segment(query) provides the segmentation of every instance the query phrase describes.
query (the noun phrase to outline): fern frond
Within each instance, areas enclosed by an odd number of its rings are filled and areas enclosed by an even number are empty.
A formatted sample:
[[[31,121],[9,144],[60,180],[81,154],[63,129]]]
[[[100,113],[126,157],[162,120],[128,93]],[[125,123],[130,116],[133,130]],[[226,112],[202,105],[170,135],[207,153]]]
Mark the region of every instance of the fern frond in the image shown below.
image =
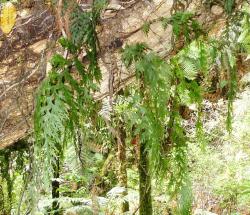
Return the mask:
[[[190,80],[194,80],[196,77],[199,71],[197,66],[196,63],[198,63],[190,59],[186,58],[187,59],[183,59],[180,63],[181,67],[182,67],[184,74],[185,77]]]
[[[225,2],[224,7],[227,14],[231,14],[233,10],[235,4],[235,0],[225,0]]]
[[[122,60],[124,63],[126,67],[132,66],[131,65],[132,63],[141,59],[145,54],[146,50],[148,50],[148,46],[144,43],[138,43],[134,45],[126,45],[122,52]]]

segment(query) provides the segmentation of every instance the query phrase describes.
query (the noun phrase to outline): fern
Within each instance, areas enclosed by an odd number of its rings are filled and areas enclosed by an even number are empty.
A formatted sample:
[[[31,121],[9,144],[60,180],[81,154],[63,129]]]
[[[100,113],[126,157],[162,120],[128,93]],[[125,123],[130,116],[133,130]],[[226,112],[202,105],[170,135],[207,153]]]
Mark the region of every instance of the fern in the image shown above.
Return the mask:
[[[229,89],[227,94],[228,98],[228,102],[227,119],[227,129],[230,133],[232,130],[233,105],[233,101],[236,95],[237,89],[237,83],[236,64],[236,60],[232,54],[230,50],[226,50],[228,51],[225,51],[223,56],[225,59],[224,63],[227,65],[223,65],[227,68],[229,74],[228,87]]]
[[[235,4],[235,0],[225,0],[225,2],[224,7],[227,14],[230,15],[233,11],[234,6]]]
[[[248,54],[250,54],[250,12],[245,11],[244,17],[241,24],[242,31],[237,41],[247,53]]]
[[[150,28],[150,23],[149,22],[145,22],[142,27],[142,31],[147,35],[148,35]]]
[[[176,38],[179,39],[181,35],[183,35],[186,41],[189,42],[190,42],[192,38],[192,34],[194,34],[194,38],[197,39],[203,32],[202,28],[201,27],[198,22],[194,19],[194,15],[192,13],[188,12],[177,12],[169,19],[169,23],[172,25],[173,29],[173,32]]]
[[[104,0],[97,0],[99,1],[94,1],[93,7],[91,12],[84,12],[84,14],[78,6],[73,12],[71,18],[71,24],[70,29],[71,31],[73,44],[78,47],[80,47],[84,43],[84,47],[87,54],[88,59],[90,59],[90,63],[88,69],[89,72],[92,77],[98,81],[102,80],[101,79],[101,72],[98,66],[97,57],[97,51],[98,41],[96,33],[96,26],[99,22],[100,14],[106,3]]]
[[[141,29],[147,36],[150,29],[150,25],[157,21],[161,21],[162,25],[162,26],[164,30],[170,25],[172,26],[173,33],[175,40],[184,39],[187,44],[191,42],[193,39],[197,39],[197,38],[205,33],[198,21],[195,18],[194,14],[189,12],[177,12],[170,17],[160,17],[157,19],[150,22],[145,22]]]
[[[95,1],[92,11],[87,13],[83,13],[76,7],[72,16],[72,41],[65,38],[58,39],[60,44],[69,51],[70,58],[68,59],[59,54],[55,54],[51,59],[52,69],[48,76],[44,81],[37,92],[37,96],[34,117],[34,125],[36,142],[35,147],[35,155],[38,159],[34,165],[35,169],[34,175],[37,180],[36,187],[38,187],[43,183],[47,189],[50,185],[50,181],[53,176],[54,168],[57,164],[58,160],[62,163],[65,150],[68,144],[76,141],[76,132],[80,127],[84,128],[86,124],[94,124],[93,117],[97,111],[95,103],[92,94],[99,89],[96,84],[101,78],[101,73],[97,61],[97,39],[95,29],[102,7],[100,1]],[[81,53],[83,46],[87,53],[87,57],[90,63],[87,67],[82,64],[78,58],[78,54]],[[76,70],[80,76],[77,80],[71,73],[72,70]],[[36,172],[42,169],[44,174]],[[41,178],[43,174],[46,178]]]
[[[148,50],[148,46],[144,43],[137,43],[137,44],[133,46],[128,46],[127,44],[123,51],[122,58],[123,61],[126,67],[132,66],[131,65],[134,61],[138,61],[138,60],[142,59],[143,55],[144,55],[146,50]]]
[[[169,190],[171,194],[176,195],[178,191],[181,191],[180,203],[181,213],[189,213],[190,204],[190,191],[187,187],[188,164],[187,145],[188,140],[180,111],[182,105],[196,104],[198,108],[197,135],[202,135],[201,111],[204,87],[198,77],[207,77],[216,60],[220,60],[220,64],[225,67],[229,75],[227,80],[228,94],[228,130],[232,122],[232,103],[236,93],[236,55],[239,50],[239,44],[248,47],[248,18],[241,24],[244,31],[236,44],[237,32],[233,27],[226,29],[234,33],[232,38],[227,37],[228,41],[212,41],[199,37],[204,33],[192,13],[175,13],[170,19],[164,19],[164,25],[172,24],[175,38],[180,39],[184,38],[186,42],[185,48],[167,62],[149,49],[145,42],[126,46],[122,51],[122,59],[126,67],[130,67],[135,70],[136,82],[132,89],[128,91],[127,95],[123,96],[124,102],[115,105],[116,114],[120,113],[130,137],[139,135],[141,143],[145,144],[146,150],[149,156],[150,172],[156,175],[160,179],[167,177],[169,182]],[[104,103],[102,110],[98,111],[97,105],[92,96],[94,92],[98,90],[97,84],[101,78],[101,74],[97,60],[98,41],[96,35],[95,28],[99,20],[100,11],[104,4],[100,1],[95,1],[92,12],[81,13],[80,8],[76,8],[72,14],[72,23],[71,27],[72,41],[65,39],[59,39],[60,44],[70,52],[70,58],[66,59],[57,53],[51,60],[53,68],[49,76],[42,85],[38,93],[34,118],[35,123],[36,151],[40,156],[44,169],[47,173],[47,181],[52,177],[53,165],[60,155],[61,162],[66,144],[72,142],[75,137],[76,129],[81,129],[87,140],[103,141],[105,139],[99,136],[105,134],[105,138],[109,138],[104,122],[97,113],[105,118],[110,119],[110,106]],[[83,48],[86,52],[89,62],[88,66],[83,65],[77,57]],[[71,72],[74,68],[79,74],[81,80],[75,79]],[[151,24],[146,23],[142,29],[147,34]],[[228,8],[233,7],[228,0]],[[219,51],[214,50],[220,47]]]
[[[181,190],[180,191],[180,195],[178,208],[177,213],[181,215],[191,215],[192,209],[192,202],[193,198],[192,193],[191,182],[187,180],[187,182],[183,185]]]
[[[140,134],[142,141],[145,141],[150,155],[150,161],[153,172],[159,174],[162,170],[171,169],[176,170],[170,176],[170,187],[173,192],[180,189],[184,183],[187,172],[187,138],[185,134],[185,130],[182,125],[182,118],[178,110],[181,105],[197,104],[198,109],[197,130],[197,137],[202,138],[203,132],[201,120],[202,114],[201,114],[203,95],[204,90],[197,79],[198,75],[207,76],[221,53],[216,51],[220,42],[216,41],[204,40],[200,38],[191,43],[170,60],[170,65],[154,54],[149,52],[145,44],[137,44],[125,47],[123,51],[123,60],[126,66],[130,66],[134,64],[135,71],[137,79],[143,82],[143,91],[142,95],[138,87],[134,93],[131,106],[134,113],[127,117],[128,123],[137,126],[136,134]],[[225,68],[229,68],[229,101],[228,112],[232,114],[232,102],[236,92],[236,80],[235,71],[236,65],[235,56],[235,50],[231,53],[228,47],[223,55],[227,58]],[[165,141],[166,131],[167,129],[167,137],[171,144],[169,154],[163,154],[162,149]],[[189,13],[184,18],[182,15],[174,17],[180,22],[188,20],[192,17]],[[179,32],[176,24],[175,34],[178,36]],[[237,43],[235,47],[230,47],[230,49],[237,49]],[[164,67],[164,72],[159,69]],[[165,104],[171,104],[167,108]],[[165,96],[158,96],[164,94]]]
[[[172,84],[175,83],[176,77],[182,77],[181,80],[185,81],[183,72],[182,70],[176,71],[176,67],[173,68],[153,53],[148,53],[144,52],[138,57],[138,52],[134,52],[137,56],[129,56],[129,59],[126,59],[127,52],[125,48],[123,59],[131,62],[131,59],[139,59],[134,61],[137,78],[142,80],[144,88],[143,97],[141,97],[139,88],[132,95],[132,104],[128,106],[132,108],[128,117],[124,117],[130,125],[129,127],[136,127],[135,135],[139,134],[141,140],[147,144],[146,147],[149,153],[149,157],[151,172],[162,177],[166,174],[166,169],[170,170],[172,167],[175,171],[170,176],[170,190],[177,191],[183,182],[184,176],[187,172],[186,141],[185,132],[181,125],[181,117],[178,111],[178,107],[180,102],[177,95],[171,93]],[[170,152],[166,151],[166,142],[167,140],[173,143],[172,148]],[[185,89],[193,90],[193,84],[185,83]],[[166,104],[175,102],[174,109],[169,109]],[[131,50],[135,50],[136,44],[135,47],[127,47]],[[169,129],[173,130],[170,133],[166,134]],[[177,76],[173,76],[173,72],[177,74]],[[181,97],[182,92],[180,90],[179,92]],[[168,119],[170,116],[170,122]]]

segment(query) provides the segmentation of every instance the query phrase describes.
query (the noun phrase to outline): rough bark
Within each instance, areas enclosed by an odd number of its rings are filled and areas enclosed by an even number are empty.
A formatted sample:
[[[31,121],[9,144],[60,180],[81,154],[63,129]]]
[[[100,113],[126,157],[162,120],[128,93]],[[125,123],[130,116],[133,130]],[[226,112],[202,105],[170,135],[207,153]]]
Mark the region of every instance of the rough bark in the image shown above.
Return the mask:
[[[151,215],[152,213],[152,207],[151,186],[151,178],[149,168],[149,158],[148,151],[146,146],[147,144],[146,140],[144,140],[140,139],[139,144],[139,160],[138,164],[139,178],[139,199],[140,197],[139,204],[139,214],[142,215]],[[147,103],[147,96],[145,92],[145,88],[143,80],[145,76],[141,75],[140,80],[140,90],[141,96],[143,99],[143,104],[146,105]],[[142,132],[144,131],[143,129]]]
[[[139,155],[140,153],[139,160],[139,164],[138,168],[139,172],[139,192],[140,198],[139,207],[139,214],[142,215],[151,215],[152,213],[152,206],[151,187],[151,179],[149,171],[148,152],[146,148],[146,143],[141,141],[140,144],[140,150]]]
[[[126,147],[126,143],[125,141],[126,137],[126,133],[124,129],[124,127],[120,121],[119,124],[119,130],[120,141],[118,141],[118,153],[119,171],[118,180],[121,187],[124,187],[126,190],[123,194],[123,196],[126,196],[127,194],[127,170]],[[121,211],[123,213],[129,211],[129,202],[125,200],[123,202],[122,200]]]
[[[52,181],[52,199],[58,199],[60,195],[59,191],[59,187],[60,185],[58,180],[56,179],[58,179],[60,175],[59,171],[60,173],[60,163],[59,158],[57,158],[57,162],[56,163],[53,167],[54,173],[54,179]],[[59,215],[59,205],[58,200],[54,200],[52,204],[52,214],[55,215]]]

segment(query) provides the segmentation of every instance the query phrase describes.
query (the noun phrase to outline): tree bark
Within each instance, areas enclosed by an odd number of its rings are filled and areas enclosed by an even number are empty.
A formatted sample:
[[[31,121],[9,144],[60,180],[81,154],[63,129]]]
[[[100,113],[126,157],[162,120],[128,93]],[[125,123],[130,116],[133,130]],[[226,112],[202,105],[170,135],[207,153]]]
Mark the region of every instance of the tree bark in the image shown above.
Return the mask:
[[[139,193],[140,197],[139,208],[139,214],[142,215],[152,215],[152,207],[151,188],[151,179],[149,171],[148,151],[147,151],[145,142],[141,141],[140,143],[139,162],[138,166],[139,174]]]
[[[57,199],[52,202],[52,212],[53,210],[52,214],[55,215],[59,215],[59,204],[58,200],[56,200],[58,199],[60,194],[59,191],[59,181],[57,179],[59,178],[60,174],[59,175],[60,167],[60,159],[58,156],[56,163],[53,168],[54,172],[54,179],[52,181],[52,199]]]
[[[119,123],[118,132],[119,138],[117,142],[118,142],[118,156],[119,168],[118,173],[119,171],[118,179],[120,186],[125,188],[126,190],[123,194],[123,196],[126,196],[127,194],[127,172],[126,153],[126,143],[125,141],[126,137],[126,133],[123,126],[122,122],[117,122]],[[125,200],[123,202],[122,200],[121,211],[123,213],[129,211],[129,202]]]
[[[139,204],[139,214],[142,215],[152,215],[152,207],[151,186],[151,178],[149,168],[149,163],[148,152],[146,146],[147,142],[144,140],[140,139],[138,142],[139,146],[139,160],[138,164],[139,178],[139,195],[140,199]],[[147,96],[145,92],[144,81],[143,82],[144,77],[145,76],[141,75],[140,80],[140,90],[141,96],[143,99],[143,105],[148,105],[147,102]]]

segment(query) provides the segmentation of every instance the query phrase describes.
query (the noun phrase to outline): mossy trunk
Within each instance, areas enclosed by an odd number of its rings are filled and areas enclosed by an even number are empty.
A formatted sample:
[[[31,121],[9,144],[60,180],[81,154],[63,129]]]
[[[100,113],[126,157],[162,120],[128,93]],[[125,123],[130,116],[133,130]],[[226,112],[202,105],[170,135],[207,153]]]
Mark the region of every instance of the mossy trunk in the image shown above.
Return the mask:
[[[55,165],[53,165],[54,175],[54,179],[52,181],[52,199],[57,199],[52,202],[52,212],[53,210],[52,214],[55,215],[59,215],[59,204],[58,200],[56,200],[58,199],[60,194],[59,193],[59,181],[57,179],[59,178],[60,174],[60,161],[58,157]]]
[[[4,190],[4,188],[0,186],[1,191],[2,189],[3,203],[4,203],[0,208],[3,207],[2,211],[0,210],[0,212],[2,212],[7,215],[7,214],[11,214],[12,206],[12,202],[13,198],[12,193],[13,195],[13,177],[15,176],[11,177],[10,169],[11,167],[10,163],[11,155],[11,154],[12,153],[7,150],[5,151],[3,151],[2,154],[4,158],[4,162],[0,163],[2,164],[1,169],[1,173],[0,177],[2,177],[2,180],[0,181],[6,182],[7,194],[5,199],[4,194],[3,188]]]
[[[120,186],[125,188],[126,190],[123,194],[123,196],[126,196],[127,194],[127,168],[126,149],[126,141],[125,143],[126,137],[126,132],[121,122],[119,122],[118,133],[119,137],[118,138],[118,156],[119,168],[118,172],[119,172],[118,178],[119,184]],[[121,206],[121,212],[124,213],[128,211],[129,211],[129,202],[125,200],[123,200]]]
[[[142,215],[152,215],[152,207],[151,188],[151,179],[149,169],[148,152],[146,148],[146,143],[142,141],[140,143],[139,162],[138,166],[139,172],[139,193],[140,197],[139,208],[139,214]]]

